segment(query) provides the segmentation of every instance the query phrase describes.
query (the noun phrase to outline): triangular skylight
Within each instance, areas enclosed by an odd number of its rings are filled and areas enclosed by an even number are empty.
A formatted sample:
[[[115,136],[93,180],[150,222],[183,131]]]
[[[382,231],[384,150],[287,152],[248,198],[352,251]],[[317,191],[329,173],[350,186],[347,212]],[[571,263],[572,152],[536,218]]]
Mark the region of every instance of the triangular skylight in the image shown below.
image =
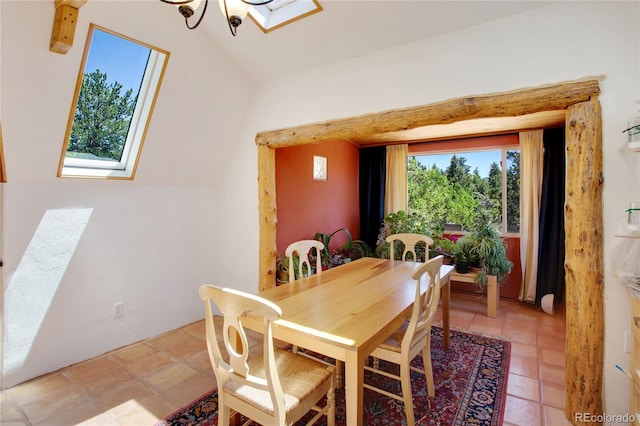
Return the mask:
[[[263,6],[252,6],[249,10],[249,17],[266,33],[274,30],[297,20],[321,11],[323,9],[316,0],[275,0]]]

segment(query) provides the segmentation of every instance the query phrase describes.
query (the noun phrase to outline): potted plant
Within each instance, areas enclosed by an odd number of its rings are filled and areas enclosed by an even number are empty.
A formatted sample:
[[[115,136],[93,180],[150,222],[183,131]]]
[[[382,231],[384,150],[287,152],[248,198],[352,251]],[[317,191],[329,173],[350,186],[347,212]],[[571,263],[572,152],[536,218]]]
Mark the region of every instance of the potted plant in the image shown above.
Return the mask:
[[[381,258],[389,258],[390,254],[390,243],[386,242],[386,238],[390,235],[401,233],[416,233],[426,235],[424,225],[416,214],[407,214],[405,211],[401,210],[394,213],[390,213],[384,218],[383,223],[378,236],[378,240],[375,251],[375,256]],[[426,249],[423,244],[416,245],[416,255],[419,261],[424,261],[427,256]],[[394,251],[396,259],[400,259],[404,249],[400,241],[396,241],[394,247]]]
[[[351,233],[347,228],[343,227],[336,230],[329,234],[317,232],[313,238],[320,241],[324,244],[321,261],[324,268],[334,267],[362,257],[372,256],[372,251],[368,245],[363,241],[359,240],[353,240]],[[344,244],[331,252],[330,248],[330,242],[332,237],[339,232],[344,232],[349,240]]]
[[[485,287],[488,275],[493,275],[497,277],[497,280],[500,284],[508,273],[510,273],[513,266],[512,262],[508,260],[506,253],[506,244],[500,237],[499,233],[495,226],[491,223],[489,215],[489,209],[481,208],[476,217],[476,222],[473,231],[459,239],[456,243],[456,255],[464,252],[471,266],[476,266],[480,268],[476,280],[481,289]]]
[[[444,234],[444,228],[440,227],[431,230],[432,238],[434,242],[433,246],[429,249],[429,257],[431,258],[442,255],[444,264],[453,264],[455,259],[456,245],[457,236],[445,237]]]
[[[468,273],[470,270],[470,266],[473,261],[471,253],[471,246],[472,248],[471,240],[466,238],[468,236],[465,236],[459,239],[458,239],[455,245],[454,258],[456,272],[461,273]]]
[[[289,257],[285,256],[278,255],[276,262],[276,283],[286,283],[290,282],[289,272],[290,274],[289,265]],[[298,278],[299,258],[296,254],[293,258],[294,271],[293,272],[295,277]]]

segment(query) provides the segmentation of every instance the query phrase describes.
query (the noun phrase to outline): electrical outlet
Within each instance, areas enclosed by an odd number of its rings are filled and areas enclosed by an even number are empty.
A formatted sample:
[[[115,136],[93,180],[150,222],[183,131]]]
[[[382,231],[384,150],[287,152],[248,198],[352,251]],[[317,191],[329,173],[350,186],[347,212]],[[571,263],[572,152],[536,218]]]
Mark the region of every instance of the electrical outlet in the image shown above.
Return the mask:
[[[113,318],[119,318],[123,316],[124,306],[123,302],[118,302],[113,304]]]
[[[631,336],[630,332],[626,331],[624,333],[624,352],[626,353],[630,353],[631,337]]]

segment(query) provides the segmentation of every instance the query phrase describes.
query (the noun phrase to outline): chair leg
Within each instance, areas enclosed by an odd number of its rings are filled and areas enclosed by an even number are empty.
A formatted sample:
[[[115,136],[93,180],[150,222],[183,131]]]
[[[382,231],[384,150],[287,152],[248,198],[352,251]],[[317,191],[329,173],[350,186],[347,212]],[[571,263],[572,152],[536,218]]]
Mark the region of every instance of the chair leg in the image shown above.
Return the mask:
[[[405,412],[407,420],[407,425],[410,426],[416,425],[415,424],[412,395],[411,384],[411,380],[409,360],[403,360],[400,366],[400,370],[401,384],[403,400],[405,408]]]
[[[330,404],[328,410],[326,414],[327,418],[327,426],[335,426],[335,417],[336,411],[335,396],[334,387],[331,387],[327,393],[327,404]],[[335,382],[334,385],[335,386]]]
[[[430,351],[430,345],[426,345],[422,352],[423,364],[423,368],[427,384],[428,394],[429,397],[435,397],[435,391],[433,373],[431,356]]]
[[[229,407],[224,405],[224,401],[221,400],[220,390],[218,393],[218,426],[230,426],[230,419],[231,411]]]

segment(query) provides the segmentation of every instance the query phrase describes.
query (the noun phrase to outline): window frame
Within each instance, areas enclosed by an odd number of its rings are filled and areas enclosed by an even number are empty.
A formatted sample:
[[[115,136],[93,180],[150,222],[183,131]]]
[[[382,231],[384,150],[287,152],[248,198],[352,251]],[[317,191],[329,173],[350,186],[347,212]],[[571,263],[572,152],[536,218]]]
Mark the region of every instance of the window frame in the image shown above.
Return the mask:
[[[500,159],[502,195],[502,213],[501,228],[499,231],[500,236],[505,237],[519,237],[521,232],[508,232],[507,203],[507,151],[520,151],[520,144],[510,143],[508,144],[502,144],[475,146],[471,145],[464,147],[449,149],[439,147],[435,149],[430,149],[425,146],[424,148],[411,150],[407,153],[407,162],[409,157],[416,157],[433,155],[456,154],[460,154],[490,151],[500,151],[501,159]],[[446,233],[454,235],[464,235],[470,231],[451,231]],[[519,197],[520,207],[521,209],[521,197]]]
[[[138,163],[156,102],[170,56],[170,52],[91,23],[88,32],[70,111],[58,171],[57,177],[120,179],[133,180],[137,169]],[[68,149],[78,101],[85,73],[93,36],[95,29],[150,49],[149,57],[139,90],[120,161],[110,161],[93,159],[73,158],[67,158],[66,154]]]

